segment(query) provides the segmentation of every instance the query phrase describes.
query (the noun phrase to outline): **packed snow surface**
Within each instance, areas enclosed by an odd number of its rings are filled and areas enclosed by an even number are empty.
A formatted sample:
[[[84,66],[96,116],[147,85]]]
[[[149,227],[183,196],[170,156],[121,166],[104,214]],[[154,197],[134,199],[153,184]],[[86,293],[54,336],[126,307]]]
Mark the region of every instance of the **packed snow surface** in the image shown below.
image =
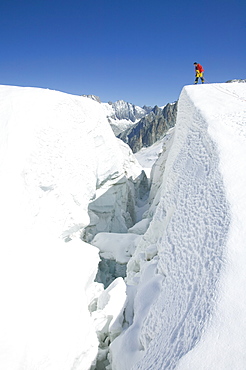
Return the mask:
[[[246,370],[246,322],[245,318],[246,306],[246,251],[245,247],[246,233],[246,168],[245,164],[246,152],[246,88],[244,84],[213,84],[184,87],[179,100],[177,122],[172,144],[168,152],[163,151],[158,160],[157,172],[165,166],[159,191],[156,196],[153,218],[148,229],[141,239],[133,256],[128,263],[127,276],[127,287],[135,292],[132,304],[132,313],[128,312],[132,319],[129,326],[111,345],[112,366],[113,370],[169,370],[173,369],[186,370]]]

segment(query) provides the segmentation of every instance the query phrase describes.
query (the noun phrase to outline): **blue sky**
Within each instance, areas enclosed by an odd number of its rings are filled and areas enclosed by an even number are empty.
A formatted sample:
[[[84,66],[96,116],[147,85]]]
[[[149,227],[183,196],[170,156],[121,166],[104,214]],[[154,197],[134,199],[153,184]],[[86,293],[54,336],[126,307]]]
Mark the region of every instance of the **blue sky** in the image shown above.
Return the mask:
[[[246,0],[179,0],[175,1],[143,0],[41,0],[0,0],[0,33],[1,47],[0,70],[0,84],[43,87],[62,91],[77,95],[88,94],[98,95],[103,102],[121,99],[139,105],[161,105],[177,100],[183,86],[194,82],[194,60],[204,65],[206,80],[210,82],[223,82],[235,78],[246,78]]]

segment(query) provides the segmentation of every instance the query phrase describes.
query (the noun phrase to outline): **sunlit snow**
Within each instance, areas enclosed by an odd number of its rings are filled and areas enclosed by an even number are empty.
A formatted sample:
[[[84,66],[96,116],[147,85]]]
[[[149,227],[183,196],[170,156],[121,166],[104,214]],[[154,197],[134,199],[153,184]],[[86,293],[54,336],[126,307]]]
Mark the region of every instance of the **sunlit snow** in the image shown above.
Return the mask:
[[[177,124],[163,139],[149,148],[144,148],[134,156],[127,145],[116,139],[108,122],[105,106],[90,99],[42,89],[0,86],[0,214],[2,230],[0,252],[0,369],[9,370],[173,370],[246,370],[246,296],[245,292],[246,278],[246,225],[246,84],[233,83],[190,86],[183,88],[178,105]],[[95,282],[100,256],[112,263],[127,266],[127,278],[118,277],[105,289],[102,283]],[[142,171],[142,166],[148,174],[150,189]]]
[[[134,200],[134,187],[142,170],[125,144],[116,139],[109,125],[104,111],[98,103],[86,98],[43,89],[0,86],[0,202],[1,236],[0,277],[1,283],[0,328],[0,368],[7,370],[23,369],[27,370],[40,369],[58,370],[75,368],[88,369],[96,359],[98,350],[98,341],[96,331],[88,307],[92,300],[98,299],[102,291],[93,281],[96,275],[99,261],[98,249],[79,239],[90,222],[87,205],[111,189],[118,200],[110,215],[113,224],[117,224],[114,218],[120,216],[121,227],[127,229],[125,224],[126,220],[132,225],[128,207],[134,208],[124,200],[129,197],[128,190]],[[121,182],[121,196],[116,194]],[[132,177],[129,187],[127,177]],[[100,214],[96,220],[100,224]]]
[[[246,369],[246,323],[245,319],[246,301],[245,289],[246,279],[245,265],[246,261],[245,243],[246,237],[245,218],[246,190],[246,88],[237,84],[216,84],[202,86],[192,86],[184,88],[179,100],[178,115],[173,142],[168,154],[164,151],[158,161],[157,170],[160,174],[161,158],[165,166],[161,188],[155,200],[154,217],[128,264],[127,286],[135,287],[136,293],[132,310],[133,322],[111,345],[112,368],[116,370],[139,369],[219,370]]]

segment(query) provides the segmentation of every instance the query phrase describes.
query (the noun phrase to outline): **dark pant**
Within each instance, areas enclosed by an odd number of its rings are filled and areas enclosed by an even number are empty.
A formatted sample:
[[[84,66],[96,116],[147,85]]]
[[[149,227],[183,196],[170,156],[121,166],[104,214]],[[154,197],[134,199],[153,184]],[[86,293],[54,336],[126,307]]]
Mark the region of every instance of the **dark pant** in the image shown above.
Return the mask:
[[[197,84],[200,77],[203,84],[204,82],[203,73],[197,73],[196,75],[195,82],[193,83]]]

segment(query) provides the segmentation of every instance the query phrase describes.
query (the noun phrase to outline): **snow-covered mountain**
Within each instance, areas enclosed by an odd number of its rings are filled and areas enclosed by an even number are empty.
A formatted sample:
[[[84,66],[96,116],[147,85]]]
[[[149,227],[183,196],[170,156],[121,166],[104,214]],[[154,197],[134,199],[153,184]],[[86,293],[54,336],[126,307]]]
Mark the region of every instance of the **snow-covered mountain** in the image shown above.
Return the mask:
[[[150,146],[164,136],[168,129],[174,126],[176,122],[177,106],[177,102],[167,104],[162,108],[155,106],[154,108],[145,106],[142,108],[119,99],[117,102],[101,103],[100,97],[93,95],[82,95],[96,101],[103,106],[106,115],[112,129],[116,136],[129,145],[133,152],[134,153],[138,152],[141,148]]]
[[[151,108],[144,107],[142,108],[133,104],[126,102],[122,100],[119,100],[114,103],[112,103],[112,107],[115,113],[116,118],[120,120],[125,119],[131,120],[133,122],[141,118],[149,112]]]
[[[234,79],[226,81],[228,83],[246,83],[246,79]]]
[[[246,361],[245,349],[246,341],[245,247],[246,231],[245,223],[246,185],[246,85],[241,83],[188,86],[183,89],[178,103],[177,122],[160,141],[148,148],[144,148],[134,156],[128,146],[116,138],[111,129],[105,112],[112,108],[92,99],[41,89],[0,86],[0,211],[2,232],[0,251],[0,297],[0,369],[13,370],[164,370],[244,370]],[[150,190],[142,168],[150,175]],[[94,280],[98,272],[97,280],[105,283],[107,288]],[[98,273],[99,255],[102,263]]]
[[[143,106],[145,107],[140,107],[131,103],[126,102],[122,100],[119,100],[113,103],[111,102],[105,103],[101,103],[100,98],[94,95],[82,95],[96,101],[102,105],[105,111],[105,113],[112,129],[116,135],[125,130],[147,114],[152,110],[152,107]]]
[[[162,138],[170,128],[175,126],[176,121],[177,107],[177,102],[165,105],[164,108],[160,108],[157,106],[154,107],[148,115],[146,115],[136,123],[125,130],[116,136],[122,140],[129,145],[133,152],[134,153],[138,152],[141,148],[150,146]]]

